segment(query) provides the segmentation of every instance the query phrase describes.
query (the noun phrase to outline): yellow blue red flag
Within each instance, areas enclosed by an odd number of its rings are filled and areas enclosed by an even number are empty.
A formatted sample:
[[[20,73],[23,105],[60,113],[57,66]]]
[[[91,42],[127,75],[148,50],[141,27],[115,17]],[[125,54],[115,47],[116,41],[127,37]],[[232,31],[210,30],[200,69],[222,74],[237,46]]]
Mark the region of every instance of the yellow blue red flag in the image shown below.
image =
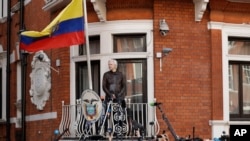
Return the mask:
[[[72,0],[72,2],[67,5],[51,23],[40,32],[36,31],[25,31],[21,33],[20,38],[20,48],[21,50],[25,50],[31,52],[35,52],[41,50],[51,49],[65,47],[69,47],[70,45],[74,45],[81,44],[85,42],[84,25],[83,3],[82,0]]]

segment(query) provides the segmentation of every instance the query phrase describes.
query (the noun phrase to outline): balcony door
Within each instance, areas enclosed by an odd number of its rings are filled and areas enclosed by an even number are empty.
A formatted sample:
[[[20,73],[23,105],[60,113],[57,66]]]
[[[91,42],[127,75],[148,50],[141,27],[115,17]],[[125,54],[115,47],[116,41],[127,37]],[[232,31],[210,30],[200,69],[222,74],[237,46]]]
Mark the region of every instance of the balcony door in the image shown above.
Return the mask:
[[[131,103],[146,103],[147,101],[147,68],[146,59],[126,59],[122,60],[118,60],[118,70],[121,71],[124,75],[126,79],[126,98],[128,101],[129,99]]]

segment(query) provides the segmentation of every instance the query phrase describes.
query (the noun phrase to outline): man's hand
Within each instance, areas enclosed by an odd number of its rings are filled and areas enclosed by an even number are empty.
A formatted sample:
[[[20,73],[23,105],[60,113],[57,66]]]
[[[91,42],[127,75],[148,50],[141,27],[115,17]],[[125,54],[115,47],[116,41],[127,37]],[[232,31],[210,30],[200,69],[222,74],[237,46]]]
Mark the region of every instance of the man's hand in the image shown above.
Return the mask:
[[[115,94],[112,94],[112,99],[116,99],[116,98]]]

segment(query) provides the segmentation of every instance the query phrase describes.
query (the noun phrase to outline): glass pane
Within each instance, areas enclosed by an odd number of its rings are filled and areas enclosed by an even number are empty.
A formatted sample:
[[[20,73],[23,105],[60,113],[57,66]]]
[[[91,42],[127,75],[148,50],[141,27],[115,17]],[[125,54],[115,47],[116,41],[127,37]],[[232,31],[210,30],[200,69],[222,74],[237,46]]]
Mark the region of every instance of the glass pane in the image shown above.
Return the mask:
[[[115,43],[114,48],[114,52],[145,52],[146,50],[145,39],[145,35],[117,35],[114,37]]]
[[[120,63],[119,61],[119,71],[120,71],[125,75],[126,81],[126,99],[130,100],[131,103],[142,103],[146,101],[143,101],[143,73],[142,69],[143,67],[143,63],[139,62],[124,62]],[[144,97],[146,97],[145,95]]]
[[[77,99],[81,97],[82,92],[87,89],[89,89],[89,85],[88,72],[87,62],[79,62],[76,64],[77,68],[76,78],[77,92],[76,97]],[[92,82],[92,86],[94,91],[98,94],[100,93],[100,84],[99,80],[100,74],[100,66],[99,61],[91,61],[91,66]]]
[[[247,40],[237,40],[229,41],[228,48],[228,52],[229,54],[240,55],[250,55],[250,38],[247,42]]]
[[[239,91],[238,86],[239,78],[238,80],[239,76],[239,66],[237,65],[229,65],[229,96],[230,104],[229,102],[230,106],[230,114],[239,114],[239,101],[238,103],[239,99],[238,99],[239,97]]]
[[[242,80],[243,85],[243,114],[250,114],[250,65],[243,65],[242,68],[242,73],[243,77],[242,75],[243,81]]]
[[[99,54],[100,52],[100,38],[99,36],[95,36],[93,37],[89,37],[89,46],[90,54]],[[86,48],[86,44],[82,44],[84,45],[80,45],[79,48],[79,55],[86,55],[87,53]]]

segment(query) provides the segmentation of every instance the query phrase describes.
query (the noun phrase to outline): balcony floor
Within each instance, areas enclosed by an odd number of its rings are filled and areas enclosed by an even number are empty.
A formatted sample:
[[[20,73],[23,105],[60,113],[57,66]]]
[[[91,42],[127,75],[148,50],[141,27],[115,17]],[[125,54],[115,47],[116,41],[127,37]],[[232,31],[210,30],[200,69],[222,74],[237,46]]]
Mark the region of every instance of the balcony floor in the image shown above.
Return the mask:
[[[80,138],[73,137],[75,138],[64,138],[59,140],[62,141],[76,141],[74,140],[83,141],[143,141],[147,140],[154,141],[158,140],[152,137],[146,137],[142,138],[136,137],[109,137],[111,138],[99,136],[97,135],[98,136],[92,135],[94,136],[91,136],[87,138],[83,139],[85,138],[78,139]]]

